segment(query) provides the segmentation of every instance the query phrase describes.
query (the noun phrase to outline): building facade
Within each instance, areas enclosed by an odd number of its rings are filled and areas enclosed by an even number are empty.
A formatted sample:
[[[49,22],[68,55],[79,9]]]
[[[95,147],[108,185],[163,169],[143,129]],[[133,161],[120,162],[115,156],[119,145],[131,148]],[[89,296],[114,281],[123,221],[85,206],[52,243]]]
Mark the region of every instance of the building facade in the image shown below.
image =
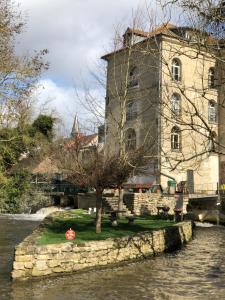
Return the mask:
[[[218,86],[218,80],[217,61],[213,52],[213,41],[210,36],[187,27],[179,27],[166,23],[150,32],[146,32],[128,28],[124,35],[123,46],[102,57],[107,63],[107,89],[106,93],[105,146],[106,156],[122,149],[126,151],[133,151],[144,147],[148,166],[144,175],[144,181],[150,184],[158,183],[166,190],[169,181],[174,180],[178,183],[185,183],[190,192],[206,191],[213,193],[217,191],[219,179],[219,157],[217,149],[218,143],[218,123],[220,115],[218,112],[221,90]]]

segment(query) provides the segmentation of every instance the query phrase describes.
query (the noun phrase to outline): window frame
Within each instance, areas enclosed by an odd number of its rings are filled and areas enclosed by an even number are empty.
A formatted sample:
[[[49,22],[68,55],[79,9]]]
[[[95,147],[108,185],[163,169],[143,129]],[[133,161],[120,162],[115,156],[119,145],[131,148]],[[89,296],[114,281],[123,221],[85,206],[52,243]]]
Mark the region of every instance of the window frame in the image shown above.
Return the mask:
[[[136,119],[137,117],[137,105],[136,101],[128,101],[126,105],[126,121],[130,121]]]
[[[129,71],[128,86],[128,88],[138,88],[139,86],[139,70],[137,66],[133,66]]]
[[[171,130],[171,151],[180,152],[181,150],[181,131],[179,127],[178,126],[174,126]]]
[[[125,141],[125,148],[127,152],[130,151],[135,151],[137,146],[137,136],[136,132],[134,128],[130,128],[126,130],[125,136],[126,140]],[[132,135],[133,133],[133,137]]]
[[[177,82],[181,82],[182,76],[182,68],[180,59],[177,58],[173,58],[172,63],[171,73],[172,75],[172,80]],[[177,66],[176,64],[177,62]]]
[[[208,88],[211,89],[215,89],[215,69],[214,67],[210,67],[208,73]]]
[[[171,97],[171,107],[172,117],[179,117],[181,114],[181,96],[177,93],[173,93]],[[176,103],[179,104],[179,109],[176,109]]]
[[[218,118],[217,113],[218,115],[217,108],[217,104],[215,100],[212,99],[208,101],[208,122],[211,123],[217,123]],[[215,106],[210,106],[212,104]],[[213,116],[215,117],[212,117]]]

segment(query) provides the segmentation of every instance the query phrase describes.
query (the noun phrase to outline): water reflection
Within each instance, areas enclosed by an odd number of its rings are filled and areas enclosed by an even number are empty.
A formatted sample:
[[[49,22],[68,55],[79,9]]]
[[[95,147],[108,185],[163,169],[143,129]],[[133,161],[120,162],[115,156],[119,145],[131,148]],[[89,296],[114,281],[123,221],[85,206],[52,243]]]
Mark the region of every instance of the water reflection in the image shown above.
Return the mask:
[[[109,300],[126,299],[170,299],[174,300],[179,299],[225,299],[225,234],[225,227],[211,227],[209,228],[197,228],[194,240],[183,249],[174,253],[159,256],[153,259],[128,264],[122,267],[116,267],[109,269],[102,270],[63,276],[32,280],[21,282],[14,282],[11,286],[11,296],[13,300],[22,300],[26,299],[33,300],[68,300],[72,299],[81,300],[100,300],[105,299]],[[20,228],[27,228],[27,224],[22,224]],[[4,280],[8,281],[8,275]]]

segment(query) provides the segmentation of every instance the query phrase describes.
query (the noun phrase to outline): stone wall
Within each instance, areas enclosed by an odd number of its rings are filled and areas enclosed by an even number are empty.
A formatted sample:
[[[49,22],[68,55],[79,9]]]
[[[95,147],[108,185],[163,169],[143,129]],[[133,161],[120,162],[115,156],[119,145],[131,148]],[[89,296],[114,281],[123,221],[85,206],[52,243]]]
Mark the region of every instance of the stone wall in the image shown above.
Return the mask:
[[[43,246],[37,246],[36,241],[43,229],[40,227],[36,230],[21,243],[16,247],[15,254],[15,260],[13,266],[12,279],[23,279],[33,277],[51,275],[62,273],[74,272],[80,270],[108,265],[135,259],[143,258],[154,255],[161,252],[170,250],[177,249],[192,238],[192,222],[183,222],[162,230],[143,232],[132,236],[115,239],[108,239],[104,241],[95,241],[77,245],[71,242],[59,244],[54,244]]]
[[[124,203],[129,210],[131,212],[136,215],[141,215],[146,214],[157,215],[157,206],[166,206],[170,207],[169,215],[174,213],[173,209],[174,209],[178,201],[179,196],[169,195],[163,195],[155,193],[151,193],[147,192],[148,193],[125,193],[123,199]],[[77,208],[88,209],[89,207],[96,208],[96,193],[79,193],[76,198],[77,200]],[[118,197],[108,197],[107,199],[111,200],[111,207],[106,203],[108,202],[103,200],[103,206],[109,209],[117,209]],[[186,213],[186,206],[188,203],[188,196],[184,195],[183,200],[184,198],[183,205],[183,212]]]
[[[137,215],[147,214],[156,215],[157,213],[157,206],[166,206],[170,207],[169,214],[173,214],[174,212],[173,210],[180,200],[178,198],[178,193],[176,196],[172,195],[167,196],[155,193],[126,193],[128,194],[124,194],[124,199],[123,197],[124,202],[129,210],[134,214]],[[186,213],[186,206],[188,203],[188,197],[184,195],[183,200],[183,213]]]
[[[94,193],[78,193],[77,196],[77,208],[85,209],[94,208],[96,207],[96,194]]]

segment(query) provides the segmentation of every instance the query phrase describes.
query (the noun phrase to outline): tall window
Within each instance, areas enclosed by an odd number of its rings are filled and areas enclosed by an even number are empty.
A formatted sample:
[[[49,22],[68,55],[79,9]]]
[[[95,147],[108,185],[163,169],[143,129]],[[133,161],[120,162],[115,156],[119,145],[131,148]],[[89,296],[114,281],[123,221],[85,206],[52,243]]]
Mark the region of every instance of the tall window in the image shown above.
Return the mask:
[[[136,148],[136,134],[135,130],[130,128],[130,130],[129,128],[126,132],[126,151],[128,151],[135,150]]]
[[[215,86],[215,70],[214,68],[210,68],[208,74],[208,87],[210,88],[214,88]]]
[[[179,116],[181,112],[181,102],[180,95],[176,94],[173,94],[171,100],[171,106],[172,112],[172,116]]]
[[[132,101],[131,101],[127,103],[126,110],[126,118],[127,122],[129,120],[135,119],[137,116],[137,106],[136,102]]]
[[[137,67],[134,67],[130,70],[129,75],[129,79],[128,86],[131,87],[137,87],[139,86],[138,75],[139,75],[138,72],[139,72]]]
[[[172,60],[172,79],[176,81],[181,81],[181,63],[179,59],[176,58]]]
[[[181,133],[179,128],[180,127],[174,126],[171,131],[171,149],[174,150],[180,150],[181,148]]]
[[[208,121],[211,122],[216,122],[217,120],[217,105],[215,101],[214,100],[210,100],[208,103]]]

